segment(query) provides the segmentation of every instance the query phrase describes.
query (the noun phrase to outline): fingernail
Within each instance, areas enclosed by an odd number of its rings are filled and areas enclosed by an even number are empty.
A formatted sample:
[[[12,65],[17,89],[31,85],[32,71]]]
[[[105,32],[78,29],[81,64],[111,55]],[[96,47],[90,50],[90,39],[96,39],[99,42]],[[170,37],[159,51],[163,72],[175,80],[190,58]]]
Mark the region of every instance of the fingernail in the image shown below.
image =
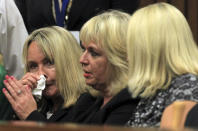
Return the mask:
[[[8,81],[6,80],[3,81],[6,83],[8,83]]]
[[[5,88],[2,89],[4,93],[6,90]]]
[[[10,77],[13,81],[14,77],[13,76]]]
[[[9,76],[7,75],[4,77],[7,79],[9,79]]]

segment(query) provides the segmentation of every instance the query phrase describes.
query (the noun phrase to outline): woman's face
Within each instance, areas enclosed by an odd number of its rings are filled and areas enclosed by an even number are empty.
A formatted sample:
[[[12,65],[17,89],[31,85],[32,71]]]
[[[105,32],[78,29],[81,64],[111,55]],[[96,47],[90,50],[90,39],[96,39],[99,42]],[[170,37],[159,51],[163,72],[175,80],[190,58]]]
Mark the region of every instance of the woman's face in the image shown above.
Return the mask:
[[[43,95],[50,98],[56,96],[58,94],[58,90],[56,86],[56,72],[55,67],[53,62],[52,62],[47,58],[44,55],[40,48],[38,47],[36,42],[34,41],[31,43],[30,44],[28,50],[27,63],[29,72],[30,72],[36,75],[44,75],[46,78],[46,87],[44,91],[43,90]]]
[[[106,85],[109,78],[108,60],[104,52],[100,47],[93,43],[91,43],[87,45],[83,44],[81,46],[84,51],[80,58],[80,62],[82,65],[84,73],[85,81],[86,79],[86,84],[94,87],[95,89],[100,90],[105,90],[102,88],[106,88],[103,86]]]

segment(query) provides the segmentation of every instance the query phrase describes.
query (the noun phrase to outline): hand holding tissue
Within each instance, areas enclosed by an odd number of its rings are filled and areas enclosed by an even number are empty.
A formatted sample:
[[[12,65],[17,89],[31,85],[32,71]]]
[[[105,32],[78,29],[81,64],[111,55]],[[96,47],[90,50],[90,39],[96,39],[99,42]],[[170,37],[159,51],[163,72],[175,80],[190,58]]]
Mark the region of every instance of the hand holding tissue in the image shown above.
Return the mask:
[[[45,88],[45,83],[46,79],[44,75],[41,75],[39,80],[37,82],[37,88],[35,88],[32,92],[33,95],[40,99],[42,98],[42,92]]]

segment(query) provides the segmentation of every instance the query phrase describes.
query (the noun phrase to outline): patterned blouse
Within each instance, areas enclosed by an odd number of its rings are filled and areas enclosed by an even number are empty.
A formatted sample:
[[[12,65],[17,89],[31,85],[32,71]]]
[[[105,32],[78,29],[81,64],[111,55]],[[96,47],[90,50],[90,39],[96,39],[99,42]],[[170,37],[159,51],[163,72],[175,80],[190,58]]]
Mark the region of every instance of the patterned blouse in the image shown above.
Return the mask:
[[[190,100],[198,102],[198,76],[197,76],[190,74],[187,74],[179,76],[172,80],[171,84],[167,90],[159,90],[155,96],[149,99],[141,99],[137,107],[135,112],[127,123],[127,126],[138,127],[159,127],[162,114],[165,108],[172,103],[177,100]]]

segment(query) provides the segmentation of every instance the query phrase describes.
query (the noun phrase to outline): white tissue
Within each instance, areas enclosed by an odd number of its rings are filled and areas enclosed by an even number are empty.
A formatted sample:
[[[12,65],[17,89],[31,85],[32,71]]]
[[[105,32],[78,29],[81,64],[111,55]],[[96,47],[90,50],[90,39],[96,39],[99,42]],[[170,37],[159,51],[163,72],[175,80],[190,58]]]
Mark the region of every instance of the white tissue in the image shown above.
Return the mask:
[[[45,88],[45,83],[46,79],[44,75],[41,75],[39,80],[37,82],[37,88],[35,88],[32,92],[33,95],[40,99],[42,98],[42,92]]]

